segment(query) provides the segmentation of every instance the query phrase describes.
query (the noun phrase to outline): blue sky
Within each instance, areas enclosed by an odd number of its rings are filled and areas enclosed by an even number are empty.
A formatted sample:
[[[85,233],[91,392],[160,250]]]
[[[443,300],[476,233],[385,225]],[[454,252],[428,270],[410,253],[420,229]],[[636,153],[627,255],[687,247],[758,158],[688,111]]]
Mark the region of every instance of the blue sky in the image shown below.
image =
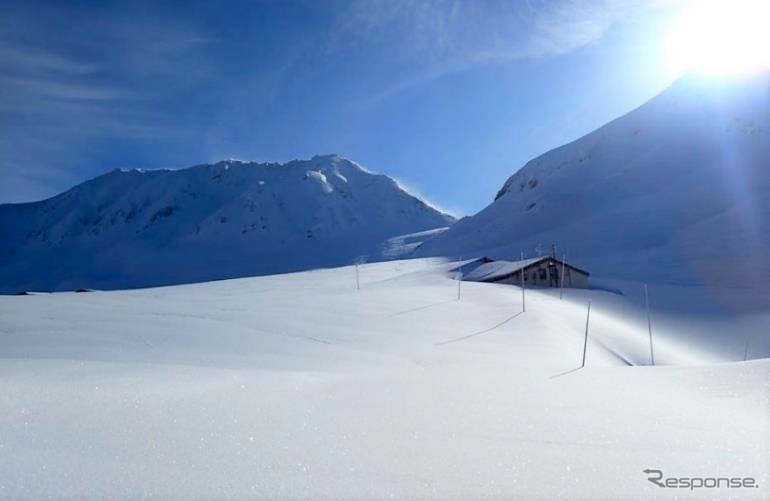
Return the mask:
[[[674,78],[663,62],[663,39],[683,1],[649,0],[528,1],[376,0],[351,1],[113,2],[5,0],[0,29],[0,202],[30,201],[51,196],[79,182],[116,167],[182,167],[227,158],[281,161],[334,152],[393,177],[439,206],[460,215],[473,213],[489,203],[506,178],[531,158],[578,137],[637,106],[666,87]]]

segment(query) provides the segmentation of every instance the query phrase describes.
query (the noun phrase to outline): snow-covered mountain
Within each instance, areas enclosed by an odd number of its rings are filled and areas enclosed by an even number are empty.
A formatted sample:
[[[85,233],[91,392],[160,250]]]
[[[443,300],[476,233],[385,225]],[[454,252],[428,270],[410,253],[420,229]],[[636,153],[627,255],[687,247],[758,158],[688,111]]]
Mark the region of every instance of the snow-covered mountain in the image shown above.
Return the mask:
[[[450,225],[454,219],[403,190],[392,178],[371,173],[355,163],[332,154],[284,164],[247,162],[231,160],[179,170],[116,170],[75,187],[55,197],[40,202],[0,206],[0,293],[24,290],[57,290],[79,288],[119,288],[182,283],[347,264],[362,256],[377,260],[391,237]]]
[[[558,254],[590,270],[594,276],[679,284],[738,286],[768,291],[770,282],[770,78],[766,75],[748,78],[717,81],[690,75],[676,82],[673,86],[634,111],[573,142],[533,159],[506,181],[491,205],[472,217],[462,219],[438,237],[422,244],[416,254],[459,256],[487,255],[500,258],[518,258],[523,250],[530,257],[538,246],[547,254],[555,242]]]

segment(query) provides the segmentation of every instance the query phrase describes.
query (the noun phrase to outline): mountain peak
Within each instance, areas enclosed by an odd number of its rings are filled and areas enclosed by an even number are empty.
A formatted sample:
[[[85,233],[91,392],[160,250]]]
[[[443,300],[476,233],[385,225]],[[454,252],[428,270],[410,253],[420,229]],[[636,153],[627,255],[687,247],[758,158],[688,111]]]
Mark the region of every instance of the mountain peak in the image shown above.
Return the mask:
[[[474,216],[460,221],[446,232],[421,246],[420,255],[484,255],[501,258],[517,258],[523,251],[529,255],[538,247],[554,243],[595,276],[684,284],[731,285],[761,288],[770,281],[770,198],[770,172],[766,167],[770,152],[770,86],[766,75],[748,78],[711,81],[689,75],[642,106],[575,141],[548,152],[528,162],[505,182],[492,204]],[[716,262],[734,264],[736,269],[717,270]]]
[[[0,206],[0,281],[5,292],[23,289],[50,290],[82,287],[103,288],[136,287],[299,270],[314,267],[347,264],[363,254],[379,259],[386,241],[392,237],[445,227],[453,222],[452,217],[437,210],[400,188],[390,177],[369,172],[353,162],[337,155],[320,155],[307,160],[295,160],[281,164],[252,162],[232,159],[175,170],[113,170],[46,201]]]
[[[547,178],[564,169],[587,169],[597,157],[634,157],[653,144],[662,145],[681,137],[688,141],[694,137],[683,138],[687,133],[713,145],[729,140],[734,133],[750,135],[767,135],[770,131],[770,73],[738,77],[713,78],[693,73],[685,75],[655,97],[629,113],[570,143],[547,152],[528,162],[508,179],[497,193],[494,200],[498,200],[507,194],[532,189]],[[627,160],[618,158],[612,162],[623,161]]]

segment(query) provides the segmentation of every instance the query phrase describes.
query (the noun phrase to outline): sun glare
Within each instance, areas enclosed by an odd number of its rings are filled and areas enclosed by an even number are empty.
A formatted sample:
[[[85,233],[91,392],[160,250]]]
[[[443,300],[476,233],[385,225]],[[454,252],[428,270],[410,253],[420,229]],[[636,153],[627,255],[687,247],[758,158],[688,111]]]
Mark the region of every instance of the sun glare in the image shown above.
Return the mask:
[[[668,69],[676,74],[692,71],[710,75],[728,75],[754,73],[770,68],[770,0],[702,0],[694,3],[684,10],[674,24],[665,48]]]

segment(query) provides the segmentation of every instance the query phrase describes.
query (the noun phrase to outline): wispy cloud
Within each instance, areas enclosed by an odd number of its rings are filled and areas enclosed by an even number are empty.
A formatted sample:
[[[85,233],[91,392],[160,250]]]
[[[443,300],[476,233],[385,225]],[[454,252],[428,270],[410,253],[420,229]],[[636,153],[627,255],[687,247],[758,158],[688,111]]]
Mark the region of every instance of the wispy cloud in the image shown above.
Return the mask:
[[[213,41],[191,26],[179,22],[149,23],[92,14],[90,18],[74,20],[68,29],[82,32],[83,37],[74,37],[47,23],[50,17],[39,7],[18,11],[6,21],[0,21],[0,109],[0,176],[4,181],[0,187],[0,201],[26,200],[48,195],[108,166],[89,161],[88,152],[94,152],[100,144],[112,140],[125,142],[134,139],[153,141],[172,140],[188,133],[188,126],[166,111],[162,104],[210,75],[207,59],[201,55]]]
[[[6,111],[13,111],[17,106],[21,106],[24,111],[30,111],[27,107],[33,100],[43,106],[47,99],[55,99],[63,101],[111,101],[128,99],[132,97],[132,93],[114,87],[94,85],[83,82],[70,80],[54,76],[28,75],[20,77],[8,77],[0,76],[0,86],[6,94],[14,97],[14,101],[6,100],[0,104]]]
[[[90,73],[98,69],[92,64],[75,61],[70,58],[33,48],[6,43],[0,46],[0,59],[6,67],[6,70],[10,69],[20,70],[24,72],[53,72],[72,75],[81,75]]]
[[[532,0],[516,2],[470,0],[427,0],[420,2],[408,0],[394,0],[379,2],[361,0],[353,3],[339,18],[336,33],[330,45],[331,50],[384,47],[407,65],[411,61],[415,63],[412,69],[366,98],[364,104],[372,104],[411,88],[436,79],[486,65],[503,64],[516,60],[564,55],[596,42],[615,24],[624,22],[645,11],[661,8],[675,4],[678,0],[564,0],[560,1]]]

